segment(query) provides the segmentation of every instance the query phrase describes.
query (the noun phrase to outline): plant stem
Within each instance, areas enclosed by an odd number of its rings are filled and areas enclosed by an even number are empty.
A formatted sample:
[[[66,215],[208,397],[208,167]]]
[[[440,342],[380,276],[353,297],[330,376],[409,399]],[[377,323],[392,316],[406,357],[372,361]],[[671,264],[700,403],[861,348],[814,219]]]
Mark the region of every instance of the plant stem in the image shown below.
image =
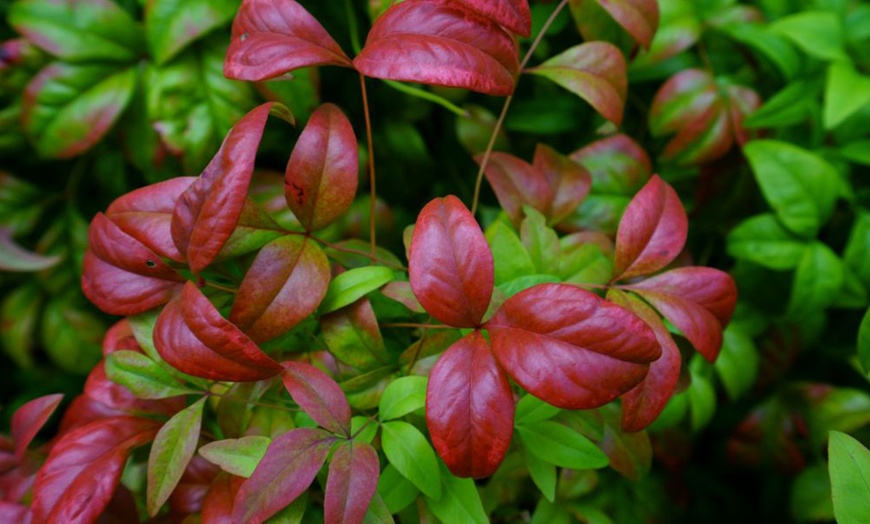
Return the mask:
[[[464,118],[468,118],[469,112],[459,107],[448,100],[429,91],[399,82],[388,80],[383,80],[384,83],[397,90],[418,98],[432,102],[445,108],[457,115]]]
[[[491,135],[489,142],[482,158],[476,180],[471,209],[472,216],[475,214],[478,204],[483,177],[497,138],[505,119],[508,110],[513,99],[513,95],[509,95],[505,100],[502,110]],[[527,51],[519,67],[521,75],[537,47],[557,16],[567,4],[569,0],[562,0],[554,10],[544,24],[536,37]]]
[[[364,74],[363,76],[360,72],[360,80],[366,130],[368,153],[368,165],[370,185],[370,247],[372,259],[376,256],[376,229],[375,225],[376,205],[376,178],[371,120]]]
[[[307,235],[313,240],[328,248],[333,249],[337,251],[364,256],[373,262],[376,262],[384,266],[407,272],[408,268],[402,265],[378,258],[377,256],[373,256],[371,253],[359,250],[338,245],[311,235]]]

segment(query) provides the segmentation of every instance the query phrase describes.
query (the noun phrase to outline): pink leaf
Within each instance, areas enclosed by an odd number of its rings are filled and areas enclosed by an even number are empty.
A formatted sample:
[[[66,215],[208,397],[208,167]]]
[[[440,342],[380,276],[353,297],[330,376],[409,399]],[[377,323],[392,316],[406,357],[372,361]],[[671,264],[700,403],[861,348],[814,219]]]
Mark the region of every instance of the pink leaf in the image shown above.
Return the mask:
[[[523,217],[523,206],[528,205],[543,213],[547,211],[554,197],[553,188],[541,170],[534,166],[508,153],[494,152],[490,156],[485,172],[487,180],[493,189],[501,206],[513,224],[519,225]],[[479,164],[482,160],[482,154],[474,158]]]
[[[453,0],[463,5],[467,8],[495,21],[513,32],[525,37],[529,37],[531,33],[531,12],[529,6],[528,0]]]
[[[512,391],[506,375],[497,363],[487,342],[478,329],[455,343],[441,356],[429,377],[426,399],[426,418],[433,445],[452,473],[457,476],[481,478],[491,476],[502,462],[509,448],[512,436],[515,406]]]
[[[722,331],[730,320],[736,305],[737,295],[736,284],[731,276],[720,270],[703,267],[684,267],[677,268],[627,287],[648,301],[679,329],[699,352],[710,362],[714,362],[722,345]]]
[[[636,141],[627,135],[617,134],[595,141],[572,153],[569,158],[585,167],[591,175],[592,183],[596,193],[633,195],[652,175],[652,165],[648,154]]]
[[[338,219],[352,205],[358,184],[358,162],[357,141],[350,123],[347,118],[337,106],[323,103],[311,116],[293,150],[286,171],[285,194],[288,205],[308,232],[319,230]]]
[[[456,327],[473,327],[479,325],[489,305],[494,284],[494,268],[492,254],[480,228],[472,215],[459,199],[452,195],[429,202],[420,213],[414,230],[409,257],[409,273],[412,290],[425,309],[440,322]]]
[[[54,412],[63,398],[63,394],[53,394],[34,399],[19,407],[12,416],[11,425],[11,432],[15,447],[15,454],[19,461],[23,458],[26,450],[32,440]]]
[[[323,65],[353,67],[351,61],[315,18],[294,0],[244,0],[233,23],[231,39],[223,71],[228,78],[253,81],[267,80],[299,68]]]
[[[52,450],[36,478],[32,507],[37,520],[41,522],[61,522],[68,524],[95,522],[112,497],[131,450],[151,441],[162,424],[158,421],[135,417],[113,417],[87,424],[65,434]]]
[[[534,155],[533,164],[542,174],[550,187],[552,198],[544,214],[550,224],[557,224],[572,213],[588,195],[591,188],[591,175],[584,167],[560,154],[548,146],[538,143]]]
[[[27,250],[14,241],[12,228],[5,227],[0,227],[0,271],[21,272],[32,272],[41,271],[56,266],[61,260],[61,256],[47,256]]]
[[[257,345],[234,324],[221,316],[219,312],[193,283],[188,282],[184,287],[180,300],[174,300],[165,306],[154,327],[154,343],[157,350],[167,363],[187,374],[212,380],[253,381],[265,379],[279,374],[282,370],[281,366],[261,351]]]
[[[614,267],[614,281],[651,273],[660,270],[676,258],[682,250],[686,240],[688,229],[687,215],[678,196],[671,186],[655,175],[635,196],[626,209],[620,222],[616,240]]]
[[[369,505],[376,491],[380,470],[378,454],[372,446],[364,442],[349,441],[338,444],[331,458],[325,494],[325,524],[358,524],[364,521]]]
[[[656,33],[659,22],[659,10],[657,0],[590,0],[595,2],[612,17],[615,22],[621,27],[637,42],[645,48],[649,48]],[[588,40],[594,39],[591,34],[584,31],[583,35]]]
[[[587,291],[566,284],[540,284],[510,297],[484,327],[489,331],[494,355],[505,371],[524,388],[537,397],[556,406],[569,409],[590,409],[606,404],[635,386],[646,376],[649,364],[659,358],[661,351],[652,330],[634,314]]]
[[[322,371],[308,364],[301,362],[289,361],[284,363],[283,383],[295,402],[317,423],[328,430],[344,436],[350,436],[351,412],[344,393],[339,385],[331,378]]]
[[[493,20],[468,11],[462,7],[438,0],[408,0],[394,5],[375,21],[362,52],[354,59],[354,64],[361,73],[370,77],[462,88],[497,96],[510,95],[513,91],[519,68],[517,46],[512,36]]]
[[[27,506],[5,501],[0,501],[0,522],[4,522],[20,524],[31,524],[32,520],[32,511]]]
[[[302,237],[286,236],[272,241],[260,250],[239,287],[229,318],[255,341],[268,340],[285,332],[314,312],[324,297],[329,286],[330,274],[329,262],[321,249],[311,241]]]
[[[649,372],[642,382],[622,396],[622,427],[624,431],[635,432],[646,428],[658,417],[675,391],[680,376],[681,364],[681,354],[673,339],[658,314],[638,298],[616,289],[611,289],[607,294],[608,299],[634,313],[649,325],[662,349],[661,357],[650,364]]]
[[[233,513],[233,522],[243,522],[247,524],[258,524],[264,521],[291,503],[308,488],[321,468],[336,437],[321,429],[313,428],[299,428],[287,432],[275,438],[271,443],[265,455],[249,479],[244,482],[236,495]]]

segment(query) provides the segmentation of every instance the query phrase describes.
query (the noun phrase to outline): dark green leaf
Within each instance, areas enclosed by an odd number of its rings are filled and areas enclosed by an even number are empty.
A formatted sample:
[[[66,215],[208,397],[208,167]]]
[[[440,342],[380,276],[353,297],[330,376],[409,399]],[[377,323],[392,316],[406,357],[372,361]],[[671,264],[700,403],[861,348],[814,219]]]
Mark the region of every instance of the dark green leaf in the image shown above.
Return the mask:
[[[351,269],[335,277],[330,283],[327,293],[320,306],[319,310],[322,315],[349,305],[370,292],[386,284],[394,279],[393,271],[389,268],[381,266],[369,266]]]
[[[30,368],[33,364],[32,352],[34,347],[35,332],[43,299],[38,287],[34,282],[20,286],[8,293],[0,307],[0,344],[11,359],[21,368]]]
[[[748,260],[765,267],[778,270],[792,269],[798,265],[807,247],[806,242],[797,237],[784,228],[773,214],[763,214],[746,219],[735,227],[729,234],[727,240],[727,251],[732,257],[744,260]]]
[[[866,312],[860,326],[857,345],[859,360],[863,369],[864,369],[865,374],[870,375],[870,309]]]
[[[238,0],[153,0],[147,3],[145,17],[146,31],[149,47],[156,63],[160,65],[168,61],[192,42],[210,31],[227,23],[233,18],[239,6]]]
[[[792,485],[790,509],[792,516],[800,522],[811,521],[831,521],[835,518],[831,496],[831,485],[826,465],[814,465],[803,470],[795,479]]]
[[[249,478],[264,456],[272,439],[262,436],[246,436],[238,439],[228,439],[212,442],[203,446],[199,450],[199,454],[228,473],[245,478]]]
[[[395,380],[386,387],[381,395],[379,407],[379,418],[383,421],[399,418],[425,406],[426,396],[427,378],[419,376],[406,376]]]
[[[827,307],[832,303],[844,282],[845,277],[842,262],[830,248],[819,242],[809,244],[797,268],[787,311],[796,318],[806,314],[811,314]]]
[[[852,432],[870,423],[870,394],[863,390],[852,388],[833,388],[829,391],[825,392],[821,398],[812,403],[808,415],[808,424],[811,430],[811,440],[821,446],[829,431]]]
[[[197,391],[184,386],[158,363],[151,359],[145,354],[133,351],[120,350],[113,352],[106,356],[106,374],[112,381],[125,387],[133,393],[137,398],[148,399],[158,399],[188,394],[197,393]]]
[[[101,356],[101,337],[105,330],[104,323],[76,298],[56,296],[47,303],[44,310],[40,332],[42,345],[55,363],[68,372],[83,374],[90,372]]]
[[[690,364],[691,384],[686,390],[692,430],[696,433],[708,425],[716,411],[716,392],[710,376],[712,370],[711,365],[701,358],[699,354],[695,354]]]
[[[843,258],[846,265],[850,267],[852,270],[865,286],[870,286],[870,213],[865,210],[861,210],[858,214],[854,223],[845,249]]]
[[[439,462],[440,468],[440,497],[434,498],[427,495],[427,505],[442,522],[448,523],[465,523],[486,524],[490,522],[482,504],[477,488],[473,480],[468,478],[461,479],[452,475],[443,463]]]
[[[851,436],[835,431],[831,431],[828,449],[830,474],[835,518],[841,524],[867,524],[870,513],[870,452]]]
[[[759,352],[751,336],[742,329],[740,324],[733,323],[723,332],[723,346],[714,365],[718,375],[731,399],[736,400],[748,391],[755,381],[759,367]]]
[[[527,425],[520,425],[516,427],[519,437],[528,450],[539,458],[557,466],[574,469],[593,469],[605,467],[609,462],[606,455],[587,438],[573,430],[561,424],[547,420],[543,420]]]
[[[442,495],[441,476],[434,451],[424,435],[415,427],[405,422],[397,421],[393,421],[382,424],[382,444],[384,453],[391,464],[405,477],[424,493],[433,499],[440,499]]]

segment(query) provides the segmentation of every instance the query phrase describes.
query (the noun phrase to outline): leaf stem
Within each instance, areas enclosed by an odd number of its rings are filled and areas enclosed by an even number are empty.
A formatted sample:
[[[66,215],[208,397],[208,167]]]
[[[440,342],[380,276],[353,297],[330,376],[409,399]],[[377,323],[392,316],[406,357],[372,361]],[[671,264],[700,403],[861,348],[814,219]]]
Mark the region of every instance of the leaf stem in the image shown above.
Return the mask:
[[[374,263],[376,262],[384,266],[402,271],[407,272],[408,268],[400,264],[396,264],[387,260],[381,259],[371,253],[338,245],[312,235],[307,235],[313,240],[328,248],[336,250],[336,251],[364,256]]]
[[[484,173],[490,159],[497,138],[505,119],[508,110],[513,100],[513,93],[506,98],[499,117],[492,132],[489,142],[482,158],[476,180],[471,209],[472,216],[476,213]],[[519,67],[520,76],[522,73],[542,39],[557,16],[567,4],[569,0],[561,0],[544,24],[536,37],[527,51]],[[516,81],[519,82],[519,76]]]
[[[375,225],[376,205],[376,179],[371,119],[367,93],[364,74],[360,73],[360,80],[366,130],[368,153],[368,166],[370,185],[370,247],[372,260],[374,260],[376,253],[376,229]]]
[[[465,118],[469,118],[469,112],[463,109],[444,98],[429,91],[410,85],[399,82],[388,80],[383,80],[384,83],[399,91],[418,98],[432,102],[441,106],[461,117]]]

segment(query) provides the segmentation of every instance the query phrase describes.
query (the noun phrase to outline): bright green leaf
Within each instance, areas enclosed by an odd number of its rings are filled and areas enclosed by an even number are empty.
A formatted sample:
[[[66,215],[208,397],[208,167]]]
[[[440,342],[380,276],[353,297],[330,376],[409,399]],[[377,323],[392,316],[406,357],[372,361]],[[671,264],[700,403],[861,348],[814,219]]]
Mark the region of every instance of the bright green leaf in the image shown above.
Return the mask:
[[[528,274],[514,279],[499,285],[497,289],[503,293],[505,299],[510,297],[519,292],[539,284],[546,283],[557,283],[562,281],[558,276],[546,274]]]
[[[755,381],[759,367],[760,359],[758,350],[751,336],[741,329],[740,325],[731,323],[723,334],[723,344],[714,366],[730,398],[736,400],[748,391]]]
[[[831,495],[831,486],[828,472],[825,465],[814,465],[803,470],[795,479],[792,485],[790,509],[793,517],[801,522],[812,521],[831,521],[834,517]]]
[[[866,139],[864,140],[857,140],[844,145],[839,151],[842,156],[848,160],[857,163],[870,166],[870,139]]]
[[[228,439],[215,441],[201,447],[198,452],[206,459],[228,473],[245,478],[249,478],[264,456],[271,441],[269,437],[259,436],[245,436],[237,439]]]
[[[697,433],[709,423],[716,411],[716,392],[709,375],[712,370],[711,365],[701,358],[699,354],[695,354],[690,364],[691,383],[686,392],[688,403],[692,430]]]
[[[772,127],[783,127],[807,121],[817,109],[817,94],[820,89],[817,83],[798,81],[789,84],[766,100],[763,105],[755,111],[745,120],[744,125],[749,128]]]
[[[736,226],[729,234],[727,238],[727,246],[728,254],[737,259],[747,260],[768,268],[778,270],[792,269],[798,265],[807,246],[805,242],[791,233],[783,227],[773,214],[763,214],[748,218]]]
[[[836,60],[846,58],[844,50],[843,26],[840,17],[834,12],[806,10],[778,19],[769,26],[772,30],[788,38],[797,46],[810,55],[825,60]]]
[[[607,457],[602,451],[583,435],[561,424],[548,420],[544,420],[527,425],[518,425],[516,429],[521,440],[528,450],[539,458],[557,466],[579,470],[601,468],[607,466],[609,462]]]
[[[349,305],[368,293],[377,289],[393,280],[394,276],[392,269],[382,266],[369,266],[351,269],[337,276],[331,281],[325,297],[320,306],[319,311],[322,315]]]
[[[354,441],[369,443],[370,445],[376,435],[379,426],[377,422],[365,416],[359,415],[351,418],[351,434],[353,437]]]
[[[381,395],[379,407],[379,418],[383,421],[399,418],[425,406],[426,400],[426,391],[428,378],[420,376],[405,376],[395,380],[386,387]]]
[[[106,356],[106,373],[109,379],[127,388],[138,398],[147,399],[159,399],[194,393],[198,391],[185,387],[159,364],[142,353],[125,350],[120,350],[113,352]]]
[[[547,226],[546,216],[529,206],[523,206],[526,217],[521,224],[520,235],[521,241],[530,257],[536,273],[547,274],[554,274],[558,272],[561,252],[558,236],[553,229]]]
[[[792,79],[800,72],[803,59],[787,39],[780,35],[770,30],[769,25],[737,23],[719,28],[733,39],[750,47],[758,52],[773,63],[783,74],[786,79]]]
[[[442,495],[441,481],[437,458],[434,451],[424,435],[415,427],[405,422],[393,421],[382,424],[382,446],[388,461],[406,478],[430,498],[440,499]]]
[[[490,522],[482,504],[478,490],[473,480],[466,478],[461,479],[452,475],[443,463],[440,463],[441,496],[437,499],[427,496],[427,504],[434,514],[444,523],[488,524]]]
[[[828,449],[829,461],[829,470],[831,481],[834,511],[838,524],[867,524],[870,520],[870,451],[854,438],[843,433],[831,431]]]
[[[826,129],[832,129],[854,113],[870,101],[870,77],[857,72],[851,62],[845,61],[840,61],[831,64],[828,69],[824,103],[824,124]]]
[[[528,394],[521,398],[516,407],[515,418],[515,425],[529,425],[541,421],[550,419],[559,413],[560,409],[545,402],[532,395]]]
[[[391,513],[397,513],[401,511],[415,500],[420,492],[415,485],[408,480],[393,466],[388,464],[382,472],[378,480],[378,492]]]
[[[159,65],[168,61],[192,42],[212,30],[228,23],[234,16],[239,6],[238,0],[152,0],[146,5],[145,21],[148,44],[155,62]]]
[[[829,431],[853,432],[870,423],[870,394],[862,389],[840,387],[827,392],[820,400],[811,405],[808,415],[808,425],[811,431],[812,442],[822,445]]]
[[[832,250],[821,242],[814,242],[808,246],[797,268],[788,307],[788,313],[797,318],[803,315],[816,313],[830,305],[843,284],[845,277],[842,262]]]
[[[519,277],[535,273],[534,263],[519,237],[510,226],[500,220],[496,220],[485,230],[485,236],[493,253],[496,286],[513,280]]]
[[[556,494],[557,475],[556,466],[540,458],[536,455],[524,448],[523,453],[526,466],[534,483],[548,501],[554,502]]]

